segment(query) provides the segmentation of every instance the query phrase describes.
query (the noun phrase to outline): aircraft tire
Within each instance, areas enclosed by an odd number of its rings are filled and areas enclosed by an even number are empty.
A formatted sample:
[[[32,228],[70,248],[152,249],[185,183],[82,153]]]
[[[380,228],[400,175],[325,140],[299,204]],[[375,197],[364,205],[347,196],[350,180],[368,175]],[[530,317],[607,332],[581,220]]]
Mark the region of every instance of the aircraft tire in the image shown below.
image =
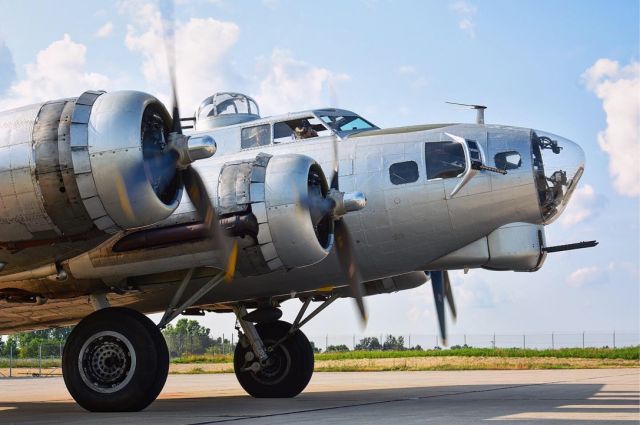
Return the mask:
[[[84,318],[72,331],[64,347],[62,366],[64,380],[68,390],[77,403],[87,410],[97,412],[129,412],[142,410],[155,400],[164,386],[168,374],[169,358],[167,346],[163,336],[153,322],[141,313],[127,308],[114,307],[99,310]]]
[[[297,396],[308,384],[313,373],[314,363],[314,353],[309,341],[302,331],[298,330],[286,340],[271,353],[267,365],[257,372],[247,370],[248,364],[246,360],[246,354],[252,352],[250,347],[245,347],[239,342],[236,346],[234,354],[234,368],[238,381],[246,392],[255,398],[289,398]],[[256,329],[263,341],[267,348],[286,335],[291,327],[289,323],[282,321],[268,323],[256,324]]]

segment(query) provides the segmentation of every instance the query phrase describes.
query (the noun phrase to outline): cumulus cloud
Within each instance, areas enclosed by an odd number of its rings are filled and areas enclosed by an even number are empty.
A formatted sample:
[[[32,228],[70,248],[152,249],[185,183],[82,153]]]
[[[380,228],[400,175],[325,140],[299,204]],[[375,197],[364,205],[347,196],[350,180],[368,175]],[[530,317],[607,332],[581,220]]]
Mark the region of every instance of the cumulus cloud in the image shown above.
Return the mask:
[[[475,15],[477,12],[477,7],[469,2],[461,0],[455,2],[450,5],[450,9],[457,14],[459,19],[458,24],[459,28],[468,34],[470,38],[476,38],[475,27],[476,27],[474,19]]]
[[[229,74],[222,60],[238,39],[240,29],[235,23],[218,21],[212,18],[192,18],[186,23],[176,22],[175,36],[176,54],[175,60],[178,96],[183,113],[194,111],[203,98],[212,93],[226,90],[225,76]],[[128,3],[121,4],[121,10],[133,17],[133,23],[128,25],[125,40],[126,47],[131,51],[139,53],[143,59],[141,70],[144,76],[153,89],[168,92],[168,79],[166,54],[163,45],[163,27],[159,10],[154,3]]]
[[[327,103],[327,98],[336,97],[335,83],[348,80],[349,76],[345,74],[337,74],[325,68],[315,66],[294,58],[290,51],[276,48],[268,59],[264,60],[260,67],[267,70],[267,75],[261,78],[256,98],[263,113],[267,115],[286,112],[314,107]],[[337,102],[336,98],[329,101]]]
[[[112,33],[113,29],[113,25],[111,21],[109,21],[99,28],[95,33],[96,37],[102,38],[106,38],[107,37]]]
[[[609,170],[615,188],[618,193],[631,197],[640,195],[640,168],[637,163],[640,153],[640,63],[633,61],[625,66],[621,66],[619,62],[608,59],[599,59],[594,64],[582,74],[582,79],[587,88],[594,93],[602,102],[606,116],[607,128],[598,134],[599,147],[609,155]]]
[[[603,209],[607,201],[605,197],[596,193],[594,188],[588,183],[577,188],[574,192],[567,208],[562,215],[560,219],[561,224],[565,227],[569,227],[593,218],[597,216]]]
[[[11,52],[4,42],[0,39],[0,94],[4,93],[5,90],[8,89],[11,83],[15,78],[15,69]]]
[[[566,282],[569,285],[575,287],[581,287],[602,281],[606,278],[606,274],[601,268],[594,266],[580,268],[574,271],[567,277]]]
[[[42,101],[65,97],[77,97],[83,92],[90,89],[108,89],[110,85],[109,78],[99,73],[86,71],[86,47],[82,44],[73,42],[68,34],[65,34],[62,39],[54,42],[37,54],[35,63],[25,65],[25,78],[12,84],[7,92],[6,97],[0,100],[0,110]]]

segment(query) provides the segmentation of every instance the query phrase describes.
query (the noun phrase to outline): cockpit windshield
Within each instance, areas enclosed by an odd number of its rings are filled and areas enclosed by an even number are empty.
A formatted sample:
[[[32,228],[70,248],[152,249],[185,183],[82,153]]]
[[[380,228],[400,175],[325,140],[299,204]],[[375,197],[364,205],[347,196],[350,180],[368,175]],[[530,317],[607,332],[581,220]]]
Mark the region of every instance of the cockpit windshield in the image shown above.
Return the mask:
[[[576,144],[562,137],[537,130],[532,132],[532,144],[533,164],[541,210],[545,224],[551,223],[565,208],[584,170],[585,159],[583,150]]]
[[[319,114],[319,118],[333,130],[340,135],[353,133],[378,128],[370,122],[355,114],[329,115]]]

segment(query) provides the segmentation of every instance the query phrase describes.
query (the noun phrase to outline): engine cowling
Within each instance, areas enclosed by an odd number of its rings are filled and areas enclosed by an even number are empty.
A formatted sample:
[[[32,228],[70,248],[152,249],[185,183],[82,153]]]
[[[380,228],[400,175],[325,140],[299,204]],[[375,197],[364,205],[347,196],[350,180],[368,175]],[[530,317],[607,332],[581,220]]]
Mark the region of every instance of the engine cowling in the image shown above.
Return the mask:
[[[171,163],[163,152],[165,136],[170,131],[171,117],[160,101],[148,94],[133,91],[103,92],[87,91],[78,98],[52,101],[0,113],[0,173],[2,202],[0,206],[0,241],[50,240],[59,237],[75,237],[98,231],[110,233],[151,224],[168,217],[179,204],[182,188],[177,173],[166,172]]]
[[[256,249],[244,251],[251,257],[244,268],[244,272],[251,274],[258,274],[283,268],[288,269],[303,267],[314,264],[324,259],[330,252],[333,242],[333,220],[329,213],[323,217],[313,217],[310,205],[326,199],[328,188],[326,179],[319,164],[308,156],[293,154],[271,156],[260,153],[254,160],[227,163],[221,168],[217,191],[217,203],[223,217],[242,216],[249,214],[255,216],[258,226]]]

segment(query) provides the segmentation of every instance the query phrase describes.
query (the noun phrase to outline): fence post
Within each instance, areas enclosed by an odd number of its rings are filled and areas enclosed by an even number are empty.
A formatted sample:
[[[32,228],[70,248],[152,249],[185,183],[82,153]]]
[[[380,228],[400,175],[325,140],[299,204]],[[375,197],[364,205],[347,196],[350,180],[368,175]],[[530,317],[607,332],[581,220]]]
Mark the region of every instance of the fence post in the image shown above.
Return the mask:
[[[497,348],[496,347],[496,337],[494,332],[492,342],[493,349]]]
[[[582,334],[582,347],[584,350],[585,346],[585,331],[583,331]]]
[[[615,329],[613,332],[613,347],[615,350],[616,346],[616,340]]]
[[[554,333],[555,332],[552,332],[551,335],[552,345],[552,349],[555,349]]]
[[[39,346],[39,354],[38,361],[39,369],[38,376],[41,376],[41,370],[42,366],[41,360],[42,362],[42,343],[40,343]]]
[[[326,334],[325,341],[325,352],[327,351],[328,347],[328,334]]]
[[[526,349],[526,334],[523,333],[523,349]]]
[[[352,340],[353,346],[353,350],[355,350],[355,345],[356,347],[355,340],[355,336],[354,334],[352,338],[353,342]]]
[[[464,342],[465,347],[467,344],[467,338],[465,333],[463,336]]]
[[[12,366],[13,348],[13,341],[11,341],[10,345],[10,349],[9,366],[9,377],[12,377]]]
[[[224,356],[225,352],[225,336],[223,332],[222,337],[222,353]]]
[[[60,364],[60,368],[62,368],[62,356],[63,352],[62,341],[60,341],[59,344],[59,350]]]
[[[408,349],[410,350],[412,348],[411,345],[411,334],[409,334],[408,337]]]

